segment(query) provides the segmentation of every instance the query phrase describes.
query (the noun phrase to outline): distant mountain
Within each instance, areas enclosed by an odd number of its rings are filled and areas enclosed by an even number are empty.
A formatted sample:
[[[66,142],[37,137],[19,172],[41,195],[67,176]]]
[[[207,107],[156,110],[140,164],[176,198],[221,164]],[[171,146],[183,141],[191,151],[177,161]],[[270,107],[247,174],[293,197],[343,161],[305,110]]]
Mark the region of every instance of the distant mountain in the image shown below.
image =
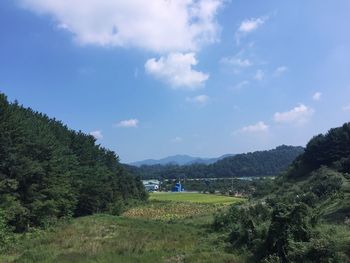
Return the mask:
[[[139,167],[146,165],[150,166],[153,165],[180,165],[203,164],[210,164],[214,163],[219,160],[220,160],[229,156],[233,156],[233,154],[228,154],[215,158],[205,158],[195,157],[187,155],[176,155],[167,157],[160,159],[146,159],[146,160],[129,163],[131,165]]]
[[[125,168],[131,173],[139,176],[144,179],[164,178],[171,179],[184,178],[182,177],[193,178],[211,178],[246,177],[253,177],[276,176],[280,173],[287,170],[289,166],[298,156],[304,152],[304,148],[297,146],[289,146],[283,145],[271,150],[259,151],[229,156],[225,155],[218,158],[217,162],[215,158],[209,159],[193,158],[181,163],[170,162],[177,159],[172,159],[171,157],[165,158],[166,162],[150,165],[145,164],[140,166],[130,165],[124,165]]]
[[[202,164],[209,165],[214,163],[225,158],[234,156],[236,154],[226,154],[216,158],[198,158],[185,164],[186,165],[198,164]]]

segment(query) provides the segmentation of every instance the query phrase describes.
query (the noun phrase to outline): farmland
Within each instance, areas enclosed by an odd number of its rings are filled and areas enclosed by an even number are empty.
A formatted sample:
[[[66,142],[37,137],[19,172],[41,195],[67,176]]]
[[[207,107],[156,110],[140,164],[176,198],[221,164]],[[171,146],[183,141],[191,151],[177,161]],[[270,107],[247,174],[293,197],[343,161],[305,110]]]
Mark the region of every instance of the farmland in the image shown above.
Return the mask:
[[[175,193],[161,192],[159,193],[152,193],[150,196],[150,200],[164,201],[185,202],[197,203],[206,204],[231,204],[241,200],[243,199],[227,196],[209,194],[191,193]]]
[[[136,218],[145,218],[166,221],[170,221],[178,219],[190,220],[198,222],[201,221],[210,220],[215,212],[219,210],[224,209],[229,205],[235,203],[243,202],[245,199],[232,197],[207,194],[191,193],[152,193],[150,196],[150,202],[145,205],[133,208],[124,213],[124,216]]]
[[[225,249],[226,245],[218,233],[209,231],[208,224],[212,222],[213,214],[219,210],[226,209],[229,204],[245,201],[237,198],[202,194],[186,194],[161,193],[151,194],[150,201],[127,211],[121,216],[104,215],[100,214],[74,219],[44,230],[37,230],[17,237],[17,244],[4,255],[0,255],[0,262],[132,262],[241,262],[244,260],[230,253]]]

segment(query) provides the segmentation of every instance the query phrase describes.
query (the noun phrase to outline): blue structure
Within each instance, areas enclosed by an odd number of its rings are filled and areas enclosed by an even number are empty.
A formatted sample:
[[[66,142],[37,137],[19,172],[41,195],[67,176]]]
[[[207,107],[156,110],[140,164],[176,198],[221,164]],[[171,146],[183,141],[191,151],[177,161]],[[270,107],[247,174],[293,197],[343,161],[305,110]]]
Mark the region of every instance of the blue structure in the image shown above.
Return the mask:
[[[183,192],[185,190],[182,186],[180,182],[176,183],[176,185],[172,188],[172,192]]]

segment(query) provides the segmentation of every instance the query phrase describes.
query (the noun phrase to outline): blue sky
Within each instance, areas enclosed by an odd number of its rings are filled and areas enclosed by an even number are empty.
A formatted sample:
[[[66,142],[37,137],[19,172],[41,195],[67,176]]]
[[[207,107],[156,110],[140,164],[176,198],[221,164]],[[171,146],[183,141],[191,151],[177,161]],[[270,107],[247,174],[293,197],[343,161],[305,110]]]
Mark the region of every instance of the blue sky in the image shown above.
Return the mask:
[[[314,135],[349,121],[350,111],[350,0],[325,1],[231,0],[181,0],[177,1],[113,0],[1,0],[0,5],[0,88],[9,98],[64,122],[71,128],[93,134],[100,144],[117,152],[124,163],[149,158],[157,158],[182,153],[205,157],[273,148],[279,144],[304,145]]]

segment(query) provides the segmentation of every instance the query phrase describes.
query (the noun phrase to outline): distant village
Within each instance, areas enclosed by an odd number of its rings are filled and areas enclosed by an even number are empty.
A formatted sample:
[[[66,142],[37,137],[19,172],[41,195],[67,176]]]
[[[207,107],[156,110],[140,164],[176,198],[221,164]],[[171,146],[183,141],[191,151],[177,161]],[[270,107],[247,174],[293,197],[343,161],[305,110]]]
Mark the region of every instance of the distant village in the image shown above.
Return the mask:
[[[156,179],[142,180],[144,186],[147,192],[197,192],[226,195],[241,197],[248,196],[255,188],[252,184],[252,180],[245,178],[244,179],[236,178],[231,183],[231,179],[226,179],[217,178],[215,179],[211,178],[207,180],[205,179],[194,179],[178,180],[174,180],[166,179],[161,181]],[[221,188],[214,184],[214,182],[219,180],[227,183],[224,184],[226,185],[225,189]],[[197,181],[196,185],[198,186],[199,180],[201,183],[201,187],[197,187],[193,187],[193,183]],[[242,187],[242,183],[248,187]],[[189,187],[189,188],[185,190],[185,185]],[[188,183],[192,182],[192,184]]]
[[[144,180],[142,181],[144,185],[144,186],[148,192],[153,192],[162,190],[161,189],[161,183],[159,180]],[[185,190],[180,181],[178,181],[171,189],[172,192],[184,192]],[[163,190],[168,190],[166,189],[162,189]]]

